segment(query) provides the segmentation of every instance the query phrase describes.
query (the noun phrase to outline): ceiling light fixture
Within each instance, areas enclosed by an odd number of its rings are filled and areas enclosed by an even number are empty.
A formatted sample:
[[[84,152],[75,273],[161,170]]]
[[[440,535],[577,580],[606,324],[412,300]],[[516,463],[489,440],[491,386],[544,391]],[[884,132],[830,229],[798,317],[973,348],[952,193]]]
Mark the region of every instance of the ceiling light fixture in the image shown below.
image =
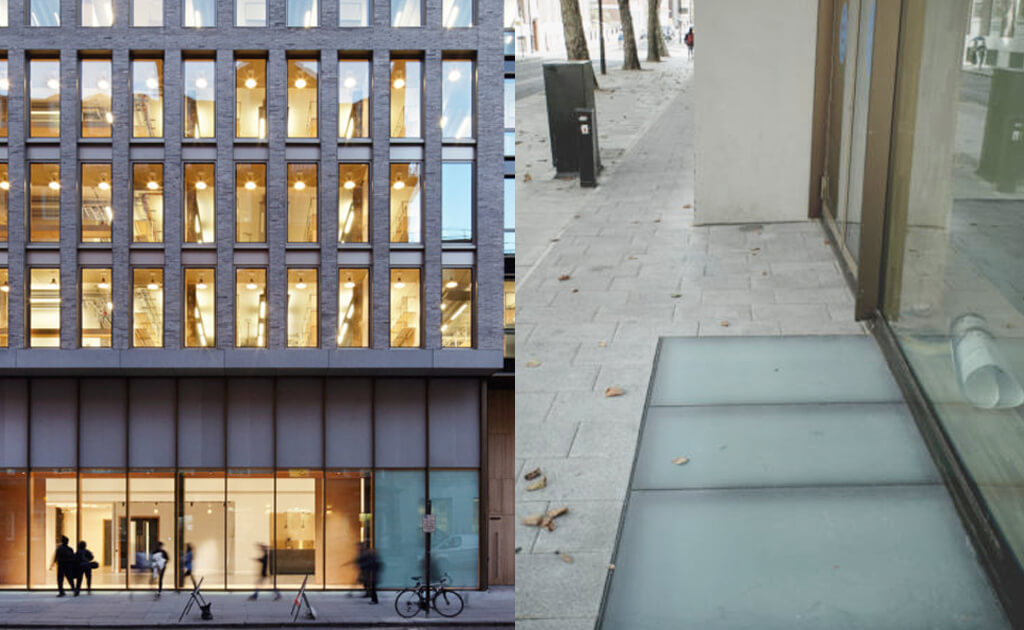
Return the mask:
[[[55,78],[50,78],[47,82],[48,87],[53,90],[57,90],[61,87],[59,81]]]
[[[458,287],[458,283],[453,279],[452,279],[447,282],[445,286],[450,289],[456,288]]]
[[[200,276],[197,285],[196,283],[196,288],[203,290],[207,289],[207,285],[204,281],[202,276]]]
[[[58,180],[51,180],[48,185],[51,190],[59,190],[60,188],[60,184]]]
[[[0,286],[0,292],[7,293],[8,293],[10,289],[8,284],[6,281],[1,285]]]
[[[147,289],[153,291],[159,290],[159,286],[155,280],[155,276],[151,275],[150,281],[147,285]]]
[[[455,82],[461,79],[461,72],[456,69],[452,69],[448,75],[448,80],[451,82]]]
[[[248,290],[254,290],[258,288],[258,286],[255,282],[252,276],[250,276],[249,281],[246,286]]]
[[[401,289],[405,288],[405,284],[401,279],[401,275],[397,276],[397,280],[394,285],[396,289]]]
[[[110,190],[111,186],[110,185],[106,180],[103,180],[99,182],[98,187],[100,190],[106,191]]]
[[[393,188],[397,190],[401,190],[405,188],[405,184],[401,177],[398,177],[398,178],[393,185]]]
[[[159,81],[154,77],[150,77],[146,79],[146,86],[148,89],[155,90],[159,88]]]
[[[298,281],[295,285],[297,289],[302,290],[306,289],[307,287],[306,283],[303,281],[301,276],[300,275]]]
[[[101,289],[109,289],[110,286],[105,277],[106,276],[102,276],[100,281],[97,286]]]
[[[294,82],[294,86],[299,89],[305,88],[307,84],[306,80],[305,79],[300,77]]]
[[[107,79],[100,79],[97,83],[97,87],[102,90],[107,90],[109,89],[111,84],[110,83]]]
[[[198,77],[195,82],[196,87],[200,89],[205,89],[208,85],[207,79],[204,77]]]
[[[152,179],[151,178],[146,185],[149,190],[156,190],[160,187],[156,180]]]
[[[252,77],[250,77],[245,80],[244,84],[246,88],[251,89],[257,87],[257,81]]]
[[[348,276],[346,282],[344,283],[344,287],[348,289],[353,289],[356,285],[351,276]]]
[[[0,189],[5,190],[5,191],[10,189],[10,185],[9,181],[5,180],[1,181],[0,182]]]
[[[356,79],[351,76],[345,78],[343,85],[346,88],[350,89],[356,87],[357,83]]]
[[[343,185],[344,189],[348,190],[352,190],[356,187],[356,183],[351,179],[347,179]]]
[[[295,189],[300,191],[305,189],[306,185],[305,184],[302,180],[299,180],[294,183],[294,187]]]
[[[257,185],[254,181],[250,179],[244,184],[244,188],[251,191],[256,189]]]
[[[395,79],[393,83],[393,87],[396,89],[402,89],[405,87],[406,83],[404,79],[399,77]]]
[[[198,190],[204,190],[207,188],[207,184],[202,180],[200,178],[195,184],[195,188]]]

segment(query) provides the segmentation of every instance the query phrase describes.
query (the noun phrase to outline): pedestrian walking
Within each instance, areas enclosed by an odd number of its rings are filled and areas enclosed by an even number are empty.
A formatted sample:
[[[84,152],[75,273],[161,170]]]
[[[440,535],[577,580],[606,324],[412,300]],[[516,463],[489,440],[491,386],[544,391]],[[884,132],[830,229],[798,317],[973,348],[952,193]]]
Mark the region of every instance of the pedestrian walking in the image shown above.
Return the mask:
[[[359,578],[364,587],[364,597],[370,598],[370,604],[378,604],[377,585],[377,580],[381,565],[376,549],[372,549],[367,541],[364,541],[359,544],[359,552],[356,561],[360,571]]]
[[[257,547],[260,551],[260,557],[255,559],[260,565],[260,576],[256,588],[253,593],[249,598],[251,600],[257,600],[259,588],[270,578],[270,550],[268,546],[263,544],[258,544]],[[274,586],[274,600],[282,598],[280,593]]]
[[[692,58],[693,54],[694,42],[694,35],[693,26],[690,27],[685,36],[684,41],[688,49],[688,57]]]
[[[160,597],[162,591],[162,585],[166,568],[169,560],[169,556],[164,548],[163,543],[158,541],[156,551],[154,551],[151,557],[151,563],[153,574],[153,579],[158,581],[158,589],[155,597]]]
[[[195,580],[193,574],[193,562],[194,554],[192,546],[190,543],[186,543],[185,551],[182,562],[183,569],[181,581],[184,586],[184,577],[190,577],[194,588],[195,584]]]
[[[87,543],[83,540],[78,543],[75,555],[75,563],[76,573],[74,587],[74,596],[79,596],[83,579],[84,578],[86,582],[87,594],[91,596],[91,572],[93,568],[98,568],[98,563],[94,562],[94,557],[92,553],[87,547]]]
[[[67,536],[61,536],[59,545],[57,546],[50,568],[57,567],[57,579],[59,591],[57,597],[63,597],[66,595],[63,584],[66,578],[68,582],[69,588],[74,588],[75,562],[75,552],[69,545],[69,540]]]

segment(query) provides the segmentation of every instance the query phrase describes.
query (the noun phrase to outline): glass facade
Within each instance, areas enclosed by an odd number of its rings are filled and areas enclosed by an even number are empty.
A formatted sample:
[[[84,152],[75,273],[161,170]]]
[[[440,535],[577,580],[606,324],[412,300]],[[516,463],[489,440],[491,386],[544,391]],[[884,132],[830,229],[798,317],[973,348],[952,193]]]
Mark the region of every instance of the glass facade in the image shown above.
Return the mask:
[[[185,209],[184,215],[185,243],[210,243],[214,242],[215,181],[213,164],[184,164],[184,187]]]
[[[420,346],[421,314],[421,302],[420,269],[391,269],[390,307],[391,315],[391,347],[411,348]]]
[[[135,27],[159,27],[163,26],[163,0],[132,0],[131,10],[132,12],[132,25]]]
[[[371,67],[369,60],[351,60],[343,59],[338,62],[339,90],[339,109],[338,124],[339,138],[370,138],[370,124],[371,116],[370,101],[371,97],[370,80]]]
[[[235,65],[236,137],[265,139],[267,135],[267,100],[266,77],[266,59],[237,59]]]
[[[288,86],[287,91],[287,134],[289,138],[316,138],[318,134],[318,71],[319,63],[314,59],[289,59],[287,71]]]
[[[199,28],[216,26],[216,0],[184,0],[182,9],[184,26]]]
[[[473,301],[474,287],[471,269],[445,268],[442,274],[442,299],[441,303],[442,321],[441,327],[442,347],[449,348],[468,348],[473,346]]]
[[[88,268],[81,271],[81,304],[80,323],[81,327],[80,336],[81,346],[89,348],[111,347],[111,336],[113,312],[112,293],[112,274],[110,268]]]
[[[34,27],[56,27],[60,26],[60,0],[29,0],[29,24]]]
[[[215,306],[216,296],[214,285],[215,269],[185,269],[184,298],[185,328],[185,346],[201,348],[215,346],[216,316]]]
[[[266,348],[267,325],[266,269],[260,268],[236,269],[235,309],[236,313],[236,347]]]
[[[506,359],[515,357],[515,279],[505,279],[504,284],[503,316],[504,331],[503,354]]]
[[[391,138],[419,138],[422,134],[421,124],[422,108],[422,61],[407,59],[396,59],[391,61],[391,82],[390,89],[391,125]]]
[[[418,163],[391,163],[390,168],[391,175],[390,198],[390,234],[392,243],[420,243],[422,238],[421,209],[421,179],[422,165]]]
[[[318,338],[319,324],[319,300],[318,279],[316,269],[288,269],[287,288],[288,296],[287,327],[288,337],[287,346],[292,347],[316,347],[320,344]]]
[[[9,211],[9,193],[11,185],[9,180],[8,163],[0,163],[0,243],[8,241]]]
[[[34,348],[60,348],[60,308],[61,302],[59,269],[47,268],[32,268],[29,274],[28,301],[28,346]]]
[[[393,27],[417,27],[422,25],[422,0],[391,0],[391,23]]]
[[[8,101],[10,89],[9,68],[8,62],[6,58],[0,57],[0,138],[6,138],[8,135],[8,116],[9,106]]]
[[[443,23],[446,28],[463,27],[471,27],[473,24],[473,0],[443,0]]]
[[[467,242],[473,240],[473,209],[474,189],[473,182],[473,162],[443,162],[442,167],[442,241],[463,241]]]
[[[367,243],[369,235],[369,218],[372,213],[370,205],[370,191],[369,164],[351,164],[343,163],[339,164],[338,191],[339,230],[338,239],[339,243]]]
[[[158,243],[163,242],[164,192],[163,164],[155,163],[153,164],[133,164],[132,168],[133,242],[140,243]]]
[[[214,138],[215,132],[215,62],[203,60],[185,60],[183,64],[184,90],[184,137],[190,139]]]
[[[317,0],[286,0],[286,25],[290,27],[302,27],[306,28],[319,26],[319,21],[318,4]]]
[[[47,163],[32,163],[29,167],[30,177],[28,191],[30,209],[29,214],[29,241],[34,242],[58,242],[60,231],[60,196],[61,192],[60,171],[60,165]]]
[[[80,67],[81,77],[80,81],[81,93],[81,135],[85,138],[111,138],[114,119],[112,111],[112,94],[111,61],[102,59],[83,59]]]
[[[266,0],[235,0],[235,25],[241,27],[265,27],[267,23],[267,4]]]
[[[114,13],[113,0],[80,0],[80,21],[82,26],[91,27],[109,27],[114,25]]]
[[[9,329],[9,294],[10,290],[9,281],[9,272],[7,268],[0,268],[0,347],[4,348],[8,346]]]
[[[370,25],[370,20],[371,0],[339,0],[339,26],[344,27],[365,27]]]

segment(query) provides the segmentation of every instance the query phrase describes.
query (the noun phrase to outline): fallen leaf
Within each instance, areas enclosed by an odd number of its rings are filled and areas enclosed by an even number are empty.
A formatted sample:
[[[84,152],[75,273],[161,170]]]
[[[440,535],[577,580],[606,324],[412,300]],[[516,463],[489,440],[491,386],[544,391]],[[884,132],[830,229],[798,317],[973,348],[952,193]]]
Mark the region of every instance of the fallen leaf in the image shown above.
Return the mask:
[[[729,327],[729,325],[730,325],[728,321],[723,320],[720,324],[723,327]]]
[[[624,390],[617,386],[613,386],[606,388],[605,393],[604,392],[605,397],[616,397],[624,395]]]
[[[762,271],[762,276],[767,276],[768,274],[768,272],[766,271]]]
[[[539,467],[527,472],[524,476],[524,480],[532,480],[540,476],[543,473]]]
[[[673,298],[681,298],[683,294],[679,293],[674,293],[670,295]]]
[[[689,209],[692,208],[692,204],[686,204],[682,207],[685,209]]]
[[[609,570],[615,570],[615,566],[614,564],[610,564],[609,566]]]
[[[547,486],[547,481],[546,476],[542,476],[541,478],[526,487],[526,491],[534,491],[542,489]]]
[[[557,551],[555,552],[566,564],[572,564],[575,560],[568,554]]]
[[[529,526],[534,527],[540,525],[544,517],[541,515],[530,515],[521,520],[521,524],[525,526]]]
[[[545,523],[542,523],[540,526],[550,532],[553,532],[557,527],[553,520],[549,520]]]
[[[537,360],[530,360],[525,363],[527,368],[534,368],[539,367],[542,363],[541,361]]]
[[[658,223],[662,222],[661,221],[660,217],[659,219],[656,219],[652,222]]]
[[[603,348],[608,346],[606,345],[608,345],[606,341],[599,341],[598,344],[598,346]]]
[[[759,252],[761,248],[757,247],[755,247],[751,249],[751,252]]]
[[[629,260],[636,260],[637,258],[636,256],[632,255],[631,255],[626,258]]]
[[[575,214],[574,217],[576,219],[578,219],[582,216],[579,214]]]
[[[568,274],[563,274],[558,277],[559,282],[560,281],[566,281],[570,279],[572,277]]]
[[[578,293],[579,291],[579,289],[577,288],[573,288],[572,291],[572,293]]]
[[[672,463],[676,465],[683,465],[687,463],[688,463],[689,459],[688,457],[682,456],[681,457],[677,457],[672,460]]]
[[[553,238],[552,237],[551,242],[557,242],[561,239],[557,238]]]
[[[532,177],[530,173],[525,173],[523,179],[524,182],[528,182],[532,181]]]

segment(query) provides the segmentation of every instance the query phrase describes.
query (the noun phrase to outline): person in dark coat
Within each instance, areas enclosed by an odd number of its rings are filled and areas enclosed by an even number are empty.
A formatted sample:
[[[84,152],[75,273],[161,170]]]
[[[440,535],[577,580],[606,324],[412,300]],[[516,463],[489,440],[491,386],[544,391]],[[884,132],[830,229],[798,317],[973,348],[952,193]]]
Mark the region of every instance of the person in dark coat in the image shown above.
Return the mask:
[[[195,580],[193,574],[193,566],[194,552],[191,544],[187,542],[182,562],[183,564],[183,572],[181,580],[183,586],[184,584],[184,578],[187,577],[191,578],[193,586],[195,586]]]
[[[259,588],[271,578],[270,569],[270,549],[267,545],[259,544],[257,546],[261,554],[256,560],[260,565],[260,577],[255,590],[249,598],[251,600],[257,600]],[[274,592],[274,600],[282,598],[280,593],[275,587]]]
[[[376,550],[371,548],[368,542],[365,541],[360,544],[360,549],[356,562],[360,570],[359,579],[363,583],[365,592],[363,596],[371,599],[370,604],[378,604],[377,585],[377,581],[380,568],[380,562]]]
[[[162,592],[162,587],[164,576],[169,559],[169,556],[164,548],[163,543],[158,541],[156,551],[152,554],[151,558],[154,574],[158,579],[158,588],[156,596],[159,597]]]
[[[57,597],[63,597],[66,595],[63,584],[66,578],[68,582],[69,588],[74,588],[75,565],[75,552],[69,545],[69,540],[66,536],[62,536],[51,563],[50,568],[57,567],[57,579],[59,591]]]
[[[93,566],[94,557],[91,551],[87,549],[87,545],[85,541],[79,541],[75,555],[76,577],[74,587],[74,595],[79,596],[83,579],[85,577],[87,588],[87,594],[91,595],[91,573]]]

